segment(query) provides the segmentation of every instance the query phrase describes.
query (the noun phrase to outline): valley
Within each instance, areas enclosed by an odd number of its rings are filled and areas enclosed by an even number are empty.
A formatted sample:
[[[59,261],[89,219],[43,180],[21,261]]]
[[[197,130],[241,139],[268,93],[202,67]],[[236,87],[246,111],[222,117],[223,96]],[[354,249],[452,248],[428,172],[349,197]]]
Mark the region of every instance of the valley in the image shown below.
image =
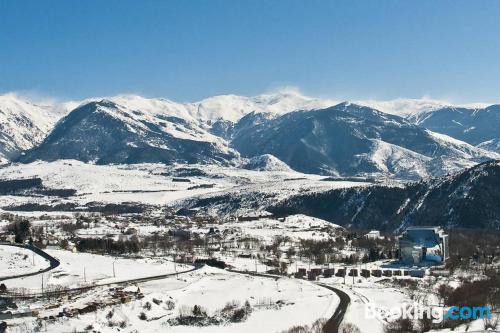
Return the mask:
[[[22,113],[25,108],[47,119],[46,126],[34,131],[30,122],[9,117],[8,139],[0,144],[4,152],[0,173],[0,322],[19,332],[140,332],[309,332],[400,332],[403,324],[406,332],[438,332],[476,330],[494,327],[498,313],[494,311],[492,321],[480,320],[430,322],[416,318],[409,324],[390,314],[392,308],[406,306],[414,310],[432,307],[445,314],[451,305],[479,300],[463,292],[461,288],[475,289],[482,305],[497,306],[500,212],[497,205],[500,170],[498,152],[488,144],[489,135],[473,141],[429,120],[441,116],[447,106],[414,101],[341,103],[303,96],[291,91],[250,97],[231,95],[213,97],[192,104],[124,95],[46,106],[23,104],[14,94],[0,99],[0,110]],[[450,258],[434,267],[403,263],[400,237],[406,230],[431,225],[450,233]],[[25,139],[13,147],[14,130]],[[384,107],[384,113],[366,104]]]

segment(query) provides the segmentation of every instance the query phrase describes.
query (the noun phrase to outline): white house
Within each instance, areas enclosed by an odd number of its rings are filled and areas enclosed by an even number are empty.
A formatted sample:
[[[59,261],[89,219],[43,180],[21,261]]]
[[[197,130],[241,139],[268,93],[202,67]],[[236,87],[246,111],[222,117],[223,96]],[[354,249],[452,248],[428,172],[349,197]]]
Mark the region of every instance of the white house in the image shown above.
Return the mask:
[[[380,231],[376,230],[372,230],[364,236],[369,239],[378,239],[382,238],[380,236]]]

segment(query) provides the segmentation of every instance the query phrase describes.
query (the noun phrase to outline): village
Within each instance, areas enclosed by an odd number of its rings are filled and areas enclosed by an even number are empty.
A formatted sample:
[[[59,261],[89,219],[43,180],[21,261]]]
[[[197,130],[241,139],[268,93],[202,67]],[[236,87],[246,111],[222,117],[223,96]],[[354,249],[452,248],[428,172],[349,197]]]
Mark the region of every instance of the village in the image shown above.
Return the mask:
[[[323,220],[304,215],[277,217],[270,215],[243,216],[220,219],[204,216],[185,216],[164,208],[151,210],[145,213],[115,214],[85,213],[3,214],[0,233],[3,269],[0,278],[0,322],[24,332],[43,330],[64,332],[72,324],[90,332],[97,329],[88,323],[89,316],[106,312],[100,325],[121,328],[138,326],[130,320],[115,322],[108,317],[111,310],[141,303],[141,311],[135,315],[122,315],[126,318],[137,317],[139,321],[152,321],[175,327],[196,327],[201,325],[230,327],[229,323],[246,323],[250,330],[255,328],[247,318],[252,311],[277,312],[296,311],[295,306],[314,303],[321,308],[306,320],[296,315],[298,322],[278,324],[276,331],[283,331],[292,326],[310,325],[316,320],[333,318],[342,304],[343,293],[350,299],[349,311],[340,320],[348,324],[362,311],[361,304],[370,303],[384,295],[389,298],[381,303],[394,302],[412,302],[443,305],[453,291],[440,286],[459,286],[465,277],[463,267],[487,274],[491,270],[498,270],[497,245],[489,256],[476,254],[457,262],[451,259],[449,236],[439,227],[411,227],[400,235],[384,234],[376,230],[350,230]],[[272,290],[258,298],[260,292],[251,287],[238,294],[226,293],[235,299],[226,300],[232,314],[223,311],[224,305],[209,305],[226,287],[222,285],[209,296],[196,288],[199,297],[182,300],[171,296],[180,290],[187,290],[200,281],[209,280],[204,284],[211,285],[223,278],[230,285],[243,277],[246,283],[235,283],[240,287],[257,283]],[[383,329],[391,319],[386,318],[358,324],[362,333],[373,324]],[[312,288],[301,302],[294,290],[303,290]],[[143,308],[158,307],[157,313],[152,320]],[[326,299],[318,304],[313,300],[322,294]],[[285,290],[281,285],[291,284],[291,290]],[[383,304],[379,304],[379,312],[384,313]],[[136,305],[126,311],[138,311]],[[159,296],[165,289],[173,291]]]

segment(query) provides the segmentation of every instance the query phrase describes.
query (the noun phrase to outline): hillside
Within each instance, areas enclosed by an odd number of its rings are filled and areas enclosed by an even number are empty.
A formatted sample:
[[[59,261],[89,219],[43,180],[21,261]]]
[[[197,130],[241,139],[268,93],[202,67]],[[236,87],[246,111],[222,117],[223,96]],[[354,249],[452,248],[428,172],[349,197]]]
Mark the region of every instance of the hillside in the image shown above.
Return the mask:
[[[27,152],[19,160],[24,163],[39,160],[52,161],[60,159],[74,159],[86,162],[94,162],[99,164],[122,163],[159,162],[170,164],[176,162],[183,163],[226,163],[238,155],[226,146],[223,140],[210,134],[195,123],[185,119],[153,112],[131,109],[107,100],[96,102],[90,102],[74,110],[59,122],[47,138],[37,147]]]
[[[361,187],[335,190],[303,196],[299,195],[286,200],[269,208],[269,211],[279,215],[301,213],[325,219],[344,226],[351,226],[363,228],[371,228],[391,231],[401,229],[410,225],[439,225],[447,227],[482,228],[500,230],[500,208],[497,203],[500,199],[500,194],[497,190],[500,185],[500,161],[490,161],[453,175],[409,184],[405,186],[379,186]]]

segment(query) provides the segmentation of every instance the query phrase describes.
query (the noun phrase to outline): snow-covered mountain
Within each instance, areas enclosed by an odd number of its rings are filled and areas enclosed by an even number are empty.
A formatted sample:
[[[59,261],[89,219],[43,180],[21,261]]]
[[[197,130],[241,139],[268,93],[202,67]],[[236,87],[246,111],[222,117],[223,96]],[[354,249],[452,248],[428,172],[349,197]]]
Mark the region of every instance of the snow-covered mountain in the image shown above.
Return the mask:
[[[493,138],[495,139],[488,140],[481,143],[476,146],[482,149],[483,149],[500,153],[500,138]]]
[[[79,102],[71,102],[66,104],[77,106],[105,99],[133,110],[139,110],[147,112],[159,113],[174,116],[195,122],[204,123],[209,125],[219,120],[229,121],[235,123],[244,116],[252,112],[258,113],[263,112],[273,113],[278,115],[297,110],[306,110],[327,107],[338,103],[329,99],[323,99],[305,96],[295,89],[285,89],[272,93],[268,93],[251,97],[228,94],[209,97],[197,102],[180,103],[164,98],[148,98],[133,94],[112,96],[87,99]]]
[[[415,179],[455,171],[500,155],[487,151],[499,146],[495,143],[500,135],[487,126],[494,126],[498,112],[492,107],[467,113],[468,120],[471,116],[486,129],[477,131],[471,125],[466,132],[488,132],[475,141],[466,140],[474,146],[455,139],[462,132],[450,131],[448,115],[462,109],[443,107],[446,103],[441,101],[401,99],[390,101],[363,101],[364,105],[377,105],[385,112],[380,112],[374,108],[346,102],[332,106],[333,100],[307,97],[292,89],[251,97],[232,95],[214,96],[198,102],[180,103],[161,98],[147,98],[135,95],[120,95],[107,98],[40,106],[22,100],[11,94],[0,100],[0,107],[2,119],[0,131],[0,157],[4,162],[13,159],[26,162],[40,159],[49,161],[68,158],[103,163],[179,162],[184,163],[198,162],[205,163],[217,162],[232,163],[238,156],[237,151],[249,158],[270,154],[297,171],[342,176],[376,176]],[[54,129],[44,142],[40,143],[61,116],[67,114]],[[274,165],[270,159],[261,158],[257,163]],[[26,151],[25,155],[18,158],[20,151]],[[486,120],[477,121],[479,115]]]
[[[500,105],[492,105],[484,108],[465,108],[447,107],[436,110],[419,113],[411,116],[409,120],[421,126],[436,132],[443,133],[458,139],[483,148],[498,152],[500,152],[497,142],[500,137]]]
[[[49,161],[61,159],[73,159],[101,164],[116,163],[139,163],[143,162],[184,163],[213,163],[228,162],[237,156],[236,152],[228,148],[224,140],[211,134],[202,128],[198,126],[197,122],[181,114],[167,114],[161,108],[153,107],[146,107],[136,108],[130,103],[117,104],[108,100],[87,103],[74,110],[61,120],[46,139],[38,146],[26,152],[19,160],[23,162],[31,162],[38,159]]]
[[[43,144],[28,152],[18,160],[26,162],[37,159],[52,160],[63,158],[70,158],[101,163],[172,162],[201,162],[230,160],[238,155],[228,147],[228,139],[233,130],[234,122],[249,114],[283,114],[290,110],[307,109],[327,105],[330,101],[305,97],[292,89],[271,94],[249,97],[230,95],[215,96],[195,103],[177,103],[163,98],[147,98],[135,95],[120,95],[104,99],[90,99],[79,102],[70,102],[60,105],[60,110],[75,105],[80,105],[62,120]],[[162,157],[152,157],[156,154],[152,151],[144,152],[144,144],[154,150],[160,149]],[[206,146],[208,144],[222,155],[216,158]],[[183,139],[183,149],[177,144]],[[198,151],[195,158],[189,154]],[[92,114],[92,120],[86,117]],[[192,147],[187,150],[187,143]]]
[[[377,184],[360,183],[342,181],[338,182],[328,177],[314,183],[311,179],[303,180],[313,186],[296,189],[300,181],[292,182],[293,191],[288,191],[279,185],[287,186],[288,181],[277,181],[274,185],[269,183],[224,190],[185,199],[174,204],[174,208],[189,208],[197,212],[202,212],[216,216],[267,212],[279,216],[302,214],[326,220],[342,226],[366,229],[375,229],[391,232],[400,230],[412,225],[438,225],[450,228],[464,228],[500,230],[500,207],[497,203],[500,199],[500,161],[488,161],[456,173],[415,182],[401,183],[394,182]],[[330,187],[320,186],[320,182]]]
[[[58,118],[57,114],[52,111],[52,106],[37,105],[29,102],[21,98],[14,94],[10,94],[0,95],[0,165],[18,156],[21,151],[32,148],[41,142],[52,128]]]
[[[342,103],[326,109],[291,112],[278,117],[264,117],[265,114],[250,114],[240,120],[245,126],[238,123],[235,128],[243,128],[233,134],[232,146],[247,158],[271,153],[297,171],[309,173],[329,174],[340,176],[358,176],[375,175],[413,179],[452,172],[491,158],[498,158],[500,155],[483,150],[447,136],[429,131],[411,123],[400,117],[380,112],[371,108],[348,103]]]
[[[405,118],[416,117],[423,113],[430,113],[443,108],[452,107],[475,108],[482,108],[489,105],[485,103],[470,103],[458,105],[445,101],[427,98],[414,99],[408,98],[398,98],[391,100],[364,100],[354,101],[353,103],[373,108],[386,113],[400,116]]]
[[[234,95],[226,95],[211,97],[193,104],[196,108],[196,117],[199,119],[213,120],[222,119],[236,122],[246,115],[252,112],[260,113],[266,112],[278,115],[297,110],[308,110],[328,107],[337,103],[333,100],[308,97],[303,95],[296,90],[289,89],[273,93],[260,95],[253,97],[246,97]]]

